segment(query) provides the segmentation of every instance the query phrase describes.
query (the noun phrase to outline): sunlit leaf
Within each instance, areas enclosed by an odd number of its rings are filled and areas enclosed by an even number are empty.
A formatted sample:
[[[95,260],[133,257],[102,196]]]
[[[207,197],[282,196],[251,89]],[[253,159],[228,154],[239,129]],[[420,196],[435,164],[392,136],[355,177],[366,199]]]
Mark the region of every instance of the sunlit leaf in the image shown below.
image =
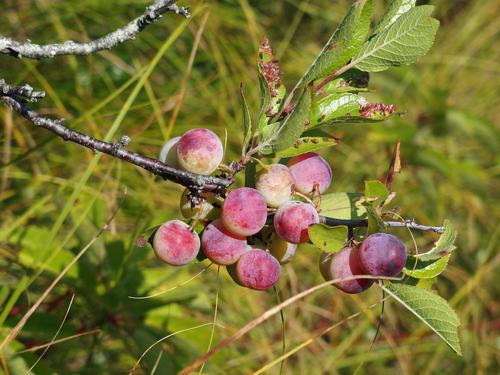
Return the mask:
[[[326,217],[341,219],[366,219],[366,209],[361,203],[364,194],[359,193],[353,193],[341,192],[339,193],[326,194],[322,196],[321,203],[321,209],[320,214]]]
[[[383,16],[378,23],[375,28],[372,34],[377,34],[385,29],[391,25],[402,15],[407,12],[415,6],[416,0],[392,0]]]
[[[340,251],[343,247],[347,239],[348,235],[348,228],[345,226],[341,226],[331,227],[321,224],[316,224],[309,227],[308,230],[309,237],[311,241],[315,246],[324,251],[331,252],[336,252]]]
[[[340,142],[336,138],[330,137],[302,137],[297,140],[293,146],[286,149],[275,154],[278,157],[291,157],[302,154],[308,152],[319,150],[319,149],[329,147],[337,144]]]
[[[454,244],[457,234],[457,232],[449,221],[450,220],[445,220],[443,225],[444,231],[440,237],[431,250],[425,253],[415,255],[419,260],[426,261],[438,259],[445,256],[457,248]]]
[[[413,257],[409,257],[404,269],[403,270],[404,273],[409,276],[418,279],[429,279],[434,278],[440,274],[445,270],[451,255],[449,254],[442,257],[437,260],[431,261],[425,261],[417,260]]]

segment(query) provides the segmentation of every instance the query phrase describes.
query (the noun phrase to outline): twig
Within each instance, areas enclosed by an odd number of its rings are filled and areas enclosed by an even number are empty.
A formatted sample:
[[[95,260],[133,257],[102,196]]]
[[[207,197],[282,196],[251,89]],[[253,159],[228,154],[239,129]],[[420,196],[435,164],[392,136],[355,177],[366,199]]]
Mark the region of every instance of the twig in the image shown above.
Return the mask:
[[[20,86],[11,85],[7,84],[4,79],[0,79],[0,96],[15,96],[20,97],[28,101],[34,102],[40,99],[45,97],[45,92],[41,91],[35,91],[31,86],[27,84]]]
[[[35,59],[44,59],[62,55],[88,55],[95,52],[111,48],[126,41],[133,39],[143,30],[149,25],[159,20],[165,12],[174,12],[187,18],[191,15],[187,9],[176,5],[176,0],[156,0],[153,4],[147,7],[143,14],[126,25],[96,40],[84,43],[77,43],[70,40],[62,43],[42,45],[32,43],[29,41],[22,43],[0,35],[0,53],[19,58],[24,57]]]
[[[232,184],[233,180],[210,176],[199,175],[173,168],[159,161],[125,149],[130,139],[126,136],[122,137],[117,143],[111,143],[102,141],[91,136],[69,128],[64,125],[64,121],[60,119],[52,119],[41,115],[35,111],[29,108],[26,101],[16,95],[4,96],[0,95],[0,100],[3,100],[11,109],[24,117],[36,126],[44,128],[52,132],[62,138],[66,141],[73,142],[97,152],[102,152],[140,167],[167,180],[180,184],[195,192],[206,191],[215,192],[221,194]]]
[[[418,224],[413,220],[407,220],[405,221],[385,221],[384,223],[386,227],[404,227],[424,231],[432,231],[441,235],[444,231],[444,227],[427,226]],[[352,220],[338,219],[320,216],[320,223],[330,226],[339,226],[343,225],[350,228],[363,227],[368,227],[368,219],[358,219]]]

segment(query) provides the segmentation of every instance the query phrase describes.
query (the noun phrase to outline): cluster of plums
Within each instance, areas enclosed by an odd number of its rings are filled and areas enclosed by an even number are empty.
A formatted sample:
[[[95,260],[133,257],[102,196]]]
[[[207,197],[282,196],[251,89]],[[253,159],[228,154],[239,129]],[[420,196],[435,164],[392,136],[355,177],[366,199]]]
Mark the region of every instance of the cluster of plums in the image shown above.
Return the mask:
[[[230,191],[224,199],[210,193],[202,193],[200,204],[193,205],[186,188],[180,200],[180,210],[185,219],[204,224],[201,236],[182,220],[171,220],[161,225],[155,232],[152,243],[156,255],[164,262],[177,266],[188,264],[196,258],[205,257],[215,264],[226,266],[229,274],[238,284],[256,290],[265,290],[275,285],[279,278],[282,264],[289,262],[296,252],[298,245],[309,241],[308,228],[318,223],[320,218],[314,205],[293,199],[295,194],[306,196],[321,194],[327,190],[332,180],[332,171],[327,162],[317,154],[310,152],[289,159],[287,165],[277,164],[266,166],[257,174],[255,188],[244,187]],[[359,247],[347,247],[338,253],[321,255],[320,270],[326,280],[362,275],[383,276],[393,276],[399,273],[405,264],[407,253],[405,246],[397,237],[382,232],[368,237]],[[160,160],[169,165],[194,173],[209,175],[217,169],[223,157],[223,146],[218,136],[209,130],[199,128],[190,130],[182,136],[171,139],[161,150]],[[339,282],[336,286],[348,293],[358,293],[368,288],[373,283],[372,279],[355,279]],[[267,218],[274,215],[271,226]]]

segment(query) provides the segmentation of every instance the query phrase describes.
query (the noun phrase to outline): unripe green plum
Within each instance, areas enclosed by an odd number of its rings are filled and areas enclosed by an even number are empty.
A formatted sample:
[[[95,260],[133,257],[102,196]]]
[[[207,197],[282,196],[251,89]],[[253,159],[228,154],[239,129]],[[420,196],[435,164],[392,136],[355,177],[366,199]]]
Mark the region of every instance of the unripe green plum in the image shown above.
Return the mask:
[[[191,202],[189,198],[189,189],[185,189],[181,197],[180,202],[180,211],[184,218],[189,219],[196,218],[202,220],[214,220],[219,216],[220,212],[220,208],[216,206],[218,204],[218,200],[215,194],[211,193],[201,193],[202,202],[192,207]]]
[[[319,216],[315,208],[310,204],[295,201],[286,204],[280,207],[275,214],[274,219],[274,226],[276,233],[284,240],[296,244],[303,243],[309,241],[308,229],[311,225],[319,223]]]
[[[303,194],[309,194],[313,192],[316,185],[319,193],[324,193],[330,185],[332,180],[332,171],[328,163],[318,154],[311,152],[292,157],[287,164],[294,179],[294,186],[295,190]]]
[[[201,128],[195,128],[185,133],[179,140],[177,148],[177,154],[179,166],[186,171],[203,175],[209,175],[215,171],[223,159],[223,147],[222,143],[216,134],[207,129]]]
[[[204,254],[214,263],[220,265],[229,265],[235,263],[246,252],[250,249],[248,245],[245,237],[235,235],[231,233],[225,228],[220,220],[215,220],[206,227],[202,235],[201,243]]]
[[[236,235],[243,236],[250,236],[256,234],[264,227],[267,217],[267,207],[266,202],[262,194],[255,189],[251,188],[240,188],[230,192],[224,201],[222,208],[221,220],[225,228]]]
[[[196,258],[200,248],[200,239],[197,233],[193,232],[186,223],[178,220],[171,220],[161,225],[155,233],[153,240],[153,248],[158,258],[168,264],[176,266],[184,265],[189,263]]]
[[[258,290],[263,290],[268,289],[275,285],[279,278],[281,270],[280,264],[272,255],[265,251],[260,249],[252,249],[241,256],[236,265],[236,277],[240,284],[251,289]]]
[[[293,183],[293,178],[287,166],[280,164],[271,164],[268,169],[264,169],[258,174],[256,182],[256,188],[265,198],[268,206],[273,207],[278,207],[289,201],[292,196]]]
[[[271,244],[269,246],[269,250],[272,255],[281,263],[279,264],[285,264],[291,261],[295,254],[297,249],[298,245],[286,241],[281,238],[275,233],[272,238]]]
[[[178,168],[177,148],[180,137],[174,137],[165,143],[160,152],[159,156],[159,160],[164,163],[174,168]]]
[[[358,276],[366,274],[361,264],[359,257],[359,249],[354,247],[346,247],[337,253],[323,253],[320,258],[320,271],[325,281],[347,278],[354,276]],[[369,288],[373,283],[373,279],[361,279],[356,279],[341,281],[332,285],[347,293],[354,294],[359,293]]]
[[[360,246],[360,251],[359,255],[362,266],[368,274],[375,276],[385,276],[390,277],[395,276],[401,272],[407,260],[407,249],[403,242],[397,237],[393,235],[385,233],[376,233],[367,237]]]

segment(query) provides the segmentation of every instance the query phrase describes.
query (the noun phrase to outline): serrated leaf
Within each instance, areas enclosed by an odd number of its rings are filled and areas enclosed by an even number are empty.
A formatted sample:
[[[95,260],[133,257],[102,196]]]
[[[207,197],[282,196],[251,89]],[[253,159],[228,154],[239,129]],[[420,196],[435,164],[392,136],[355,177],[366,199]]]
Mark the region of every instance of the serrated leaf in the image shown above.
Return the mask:
[[[392,0],[387,9],[387,10],[374,29],[373,34],[377,34],[379,33],[391,25],[402,15],[407,12],[415,6],[416,0]]]
[[[334,193],[322,195],[321,204],[321,215],[326,217],[349,220],[360,219],[366,219],[366,209],[361,203],[364,194],[359,193],[355,193],[341,192],[339,193]]]
[[[243,149],[242,153],[245,154],[251,140],[256,130],[253,126],[249,109],[243,90],[242,84],[240,87],[240,91],[242,103],[243,119]]]
[[[311,122],[308,126],[308,130],[324,123],[329,123],[336,118],[348,115],[359,115],[361,107],[366,101],[366,99],[359,95],[350,93],[341,93],[337,94],[330,94],[313,103],[312,105],[310,117]]]
[[[309,237],[311,241],[315,246],[324,251],[329,252],[338,252],[343,248],[348,236],[348,228],[345,226],[341,226],[331,227],[321,224],[316,224],[309,227],[308,230]]]
[[[444,231],[434,246],[431,250],[425,253],[415,255],[416,258],[423,261],[435,260],[447,255],[457,248],[454,244],[457,234],[457,232],[449,221],[450,220],[445,220],[443,225]]]
[[[372,11],[372,0],[359,0],[354,3],[345,17],[335,32],[323,48],[319,55],[305,73],[301,80],[305,84],[311,81],[328,75],[348,63],[351,58],[358,52],[367,37],[370,26],[370,19]]]
[[[436,277],[440,274],[445,270],[451,255],[449,254],[439,259],[434,261],[420,261],[413,257],[408,257],[407,263],[403,269],[404,273],[409,276],[418,279],[431,279]],[[415,265],[415,261],[417,262]]]
[[[439,21],[430,17],[434,7],[426,5],[414,8],[401,16],[389,27],[366,42],[358,53],[352,60],[350,64],[363,71],[371,72],[382,71],[391,67],[411,64],[427,53],[433,44],[436,33],[439,26]]]
[[[393,283],[382,287],[385,291],[399,302],[434,331],[437,335],[443,339],[450,348],[458,354],[462,355],[458,333],[459,319],[455,312],[443,298],[433,292],[413,286]]]
[[[297,140],[293,146],[277,153],[275,156],[280,157],[291,157],[302,154],[308,152],[319,150],[319,149],[329,147],[337,144],[340,142],[336,139],[331,137],[302,137]]]
[[[297,140],[305,130],[305,126],[308,120],[311,106],[312,96],[310,89],[306,89],[299,100],[298,104],[294,109],[279,126],[277,130],[272,132],[269,136],[261,141],[264,148],[268,143],[272,152],[276,153],[286,149],[292,147]]]
[[[364,204],[367,214],[368,222],[368,226],[367,235],[370,235],[374,233],[377,233],[385,231],[385,225],[383,221],[373,206],[369,203],[364,202],[366,203]]]
[[[390,193],[384,184],[377,180],[373,180],[369,181],[365,181],[365,197],[372,203],[373,207],[377,207],[381,206],[384,201],[388,198]]]

